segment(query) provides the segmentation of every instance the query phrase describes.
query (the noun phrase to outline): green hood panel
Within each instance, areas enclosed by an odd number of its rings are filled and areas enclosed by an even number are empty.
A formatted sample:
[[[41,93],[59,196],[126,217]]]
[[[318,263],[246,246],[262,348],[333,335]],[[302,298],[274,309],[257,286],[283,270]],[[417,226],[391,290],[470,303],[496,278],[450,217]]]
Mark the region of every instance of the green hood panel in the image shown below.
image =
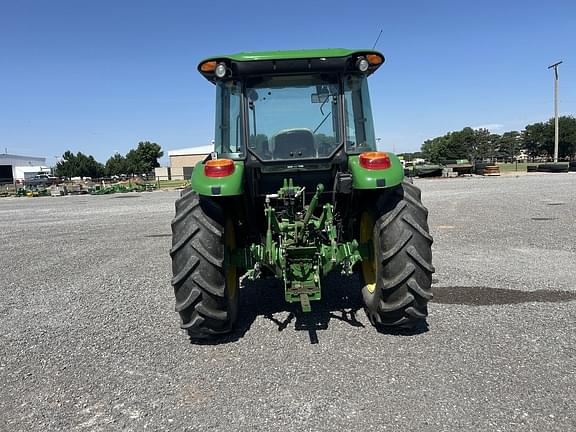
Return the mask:
[[[201,195],[212,196],[231,196],[243,194],[243,184],[244,162],[240,161],[234,161],[235,165],[235,170],[231,175],[224,177],[207,177],[204,172],[204,162],[200,161],[196,165],[193,171],[191,181],[191,188]]]
[[[396,155],[392,153],[388,153],[390,159],[392,164],[390,168],[381,170],[371,170],[361,167],[359,161],[359,155],[353,155],[348,157],[348,166],[353,178],[353,187],[356,189],[380,189],[393,187],[398,185],[404,180],[404,170],[401,162]]]

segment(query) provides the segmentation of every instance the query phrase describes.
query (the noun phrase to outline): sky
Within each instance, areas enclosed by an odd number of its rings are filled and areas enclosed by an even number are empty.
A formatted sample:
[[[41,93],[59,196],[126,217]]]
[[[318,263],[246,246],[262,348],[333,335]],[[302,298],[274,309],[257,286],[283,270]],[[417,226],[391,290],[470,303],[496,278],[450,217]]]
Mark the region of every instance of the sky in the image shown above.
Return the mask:
[[[546,66],[563,59],[560,69],[560,114],[576,116],[576,1],[386,1],[224,1],[203,2],[192,0],[151,1],[67,0],[0,0],[0,152],[46,157],[49,166],[67,150],[85,152],[103,163],[115,152],[125,153],[143,140],[158,142],[165,151],[209,144],[214,135],[214,86],[200,76],[195,68],[202,59],[214,55],[247,51],[333,47],[371,48],[382,29],[377,49],[384,53],[387,62],[369,79],[376,133],[381,149],[398,152],[417,151],[425,140],[468,126],[489,128],[494,133],[523,129],[526,125],[553,117],[553,74]]]

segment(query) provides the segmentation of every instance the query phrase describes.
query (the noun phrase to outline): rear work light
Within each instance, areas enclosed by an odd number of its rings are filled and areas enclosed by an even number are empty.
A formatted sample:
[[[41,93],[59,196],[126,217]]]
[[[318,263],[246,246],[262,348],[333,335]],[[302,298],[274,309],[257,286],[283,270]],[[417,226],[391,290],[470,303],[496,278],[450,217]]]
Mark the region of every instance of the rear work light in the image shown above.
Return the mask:
[[[228,70],[225,64],[223,63],[219,63],[216,67],[214,72],[217,77],[220,78],[224,78],[226,75],[228,71]]]
[[[213,160],[208,160],[205,164],[204,168],[204,172],[207,177],[223,177],[231,175],[235,171],[235,166],[233,161],[228,159],[217,159]]]
[[[356,62],[356,66],[361,72],[365,72],[368,70],[369,66],[369,64],[365,57],[360,57]]]
[[[365,152],[360,154],[359,159],[360,166],[366,169],[374,170],[378,170],[387,169],[391,167],[391,161],[387,153],[383,152],[375,151],[377,152]]]

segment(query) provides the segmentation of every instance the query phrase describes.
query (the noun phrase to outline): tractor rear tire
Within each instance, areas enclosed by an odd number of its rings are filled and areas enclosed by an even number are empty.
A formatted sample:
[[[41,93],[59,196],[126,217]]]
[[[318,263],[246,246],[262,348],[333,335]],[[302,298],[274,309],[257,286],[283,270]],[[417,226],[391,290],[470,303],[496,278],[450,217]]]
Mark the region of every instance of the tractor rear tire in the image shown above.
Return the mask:
[[[431,247],[433,240],[430,234],[427,221],[428,211],[422,204],[420,190],[412,184],[404,181],[401,185],[382,194],[369,215],[362,218],[373,218],[373,232],[374,258],[372,265],[373,283],[369,284],[370,271],[366,272],[367,266],[363,262],[363,272],[365,285],[362,291],[367,316],[375,327],[389,327],[413,329],[424,323],[428,313],[427,304],[432,298],[431,284],[433,271]]]
[[[172,247],[170,251],[173,274],[172,283],[175,295],[175,309],[181,316],[181,327],[187,331],[191,339],[206,339],[231,332],[237,317],[239,286],[236,268],[229,264],[229,254],[235,247],[234,225],[222,207],[215,200],[202,196],[191,190],[185,190],[176,202],[176,214],[172,224]]]

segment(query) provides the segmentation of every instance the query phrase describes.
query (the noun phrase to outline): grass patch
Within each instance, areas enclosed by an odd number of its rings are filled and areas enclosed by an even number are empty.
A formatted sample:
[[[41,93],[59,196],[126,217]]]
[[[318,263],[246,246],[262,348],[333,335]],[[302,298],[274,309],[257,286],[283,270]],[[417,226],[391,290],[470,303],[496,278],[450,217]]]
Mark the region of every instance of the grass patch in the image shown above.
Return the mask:
[[[496,165],[498,165],[500,169],[500,172],[516,172],[514,171],[522,172],[526,172],[527,170],[527,166],[535,166],[538,164],[534,163],[500,163]]]
[[[160,180],[159,183],[159,187],[162,188],[182,188],[188,185],[190,181],[184,180]]]
[[[500,172],[514,172],[516,171],[521,172],[526,172],[527,170],[527,166],[536,166],[543,163],[543,162],[539,163],[501,163],[497,164],[500,168]],[[559,162],[559,164],[563,164],[567,165],[569,163],[565,162]]]

